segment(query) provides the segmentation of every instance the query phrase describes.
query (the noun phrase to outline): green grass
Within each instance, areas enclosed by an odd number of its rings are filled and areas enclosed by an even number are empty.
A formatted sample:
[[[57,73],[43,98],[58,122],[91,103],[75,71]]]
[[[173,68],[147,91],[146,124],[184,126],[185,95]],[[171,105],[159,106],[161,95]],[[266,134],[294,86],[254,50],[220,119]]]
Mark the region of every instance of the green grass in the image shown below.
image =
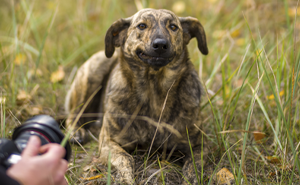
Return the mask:
[[[202,171],[198,172],[201,185],[217,181],[211,174],[217,174],[221,168],[226,167],[233,175],[236,184],[293,184],[299,183],[300,167],[298,156],[300,137],[300,104],[299,81],[300,63],[299,42],[300,26],[299,13],[295,15],[297,1],[287,0],[250,0],[246,1],[230,0],[226,1],[208,0],[192,0],[180,1],[186,7],[181,11],[175,7],[177,1],[168,0],[162,1],[138,0],[134,1],[108,0],[61,1],[1,0],[0,5],[0,120],[2,137],[11,137],[13,128],[35,114],[47,114],[61,120],[66,117],[63,106],[65,96],[77,68],[94,53],[104,49],[104,37],[107,29],[115,20],[133,15],[139,7],[164,8],[176,11],[176,15],[197,17],[205,28],[210,54],[203,57],[198,50],[196,40],[192,40],[188,46],[190,57],[199,73],[204,89],[201,106],[202,128],[204,140],[204,148],[210,148],[208,158]],[[161,154],[158,158],[151,157],[146,150],[141,160],[141,172],[157,169],[161,172],[150,178],[166,184],[171,181],[178,182],[185,181],[181,170],[172,158],[167,164]],[[75,157],[66,178],[70,184],[79,184],[83,181],[79,177],[95,175],[95,170],[82,171],[82,167],[89,164],[88,160],[83,162]],[[51,74],[59,69],[61,65],[66,75],[60,82],[50,82]],[[97,179],[105,184],[114,176],[114,171],[109,169],[99,166],[100,170],[107,178]],[[91,161],[97,150],[97,143],[93,142],[84,146],[88,153],[88,157]],[[255,141],[253,131],[263,132],[267,136],[260,142]],[[150,174],[137,175],[137,182],[142,181],[146,182]],[[280,159],[277,164],[268,159],[271,155]],[[86,155],[79,146],[76,155]],[[143,158],[148,159],[144,164]],[[178,178],[182,181],[173,180]]]
[[[186,128],[187,135],[190,149],[192,159],[195,172],[196,177],[198,184],[199,185],[200,185],[200,181],[197,168],[196,163],[194,156],[194,155],[191,144],[189,137],[188,129]]]
[[[164,175],[164,171],[163,170],[158,156],[158,161],[157,159],[159,166],[159,167],[161,171],[161,176],[163,184],[164,185],[165,185]]]

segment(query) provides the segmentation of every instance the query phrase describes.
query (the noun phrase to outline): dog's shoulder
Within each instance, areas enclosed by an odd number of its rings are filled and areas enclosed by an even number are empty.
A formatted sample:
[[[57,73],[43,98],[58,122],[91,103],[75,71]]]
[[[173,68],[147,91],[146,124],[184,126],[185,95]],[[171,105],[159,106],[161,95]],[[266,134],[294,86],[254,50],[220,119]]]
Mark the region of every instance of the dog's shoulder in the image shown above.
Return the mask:
[[[109,71],[113,69],[111,67],[116,63],[118,56],[118,52],[115,52],[113,56],[111,58],[107,58],[105,55],[104,51],[100,51],[91,56],[81,67],[82,68],[81,70],[87,71],[90,77],[94,77],[93,76],[97,77],[97,74],[106,74],[108,70]]]
[[[179,97],[177,97],[185,102],[184,104],[186,105],[198,107],[199,106],[202,93],[202,86],[199,77],[198,73],[190,60],[189,59],[186,66],[187,68],[183,74],[182,74],[179,86]]]

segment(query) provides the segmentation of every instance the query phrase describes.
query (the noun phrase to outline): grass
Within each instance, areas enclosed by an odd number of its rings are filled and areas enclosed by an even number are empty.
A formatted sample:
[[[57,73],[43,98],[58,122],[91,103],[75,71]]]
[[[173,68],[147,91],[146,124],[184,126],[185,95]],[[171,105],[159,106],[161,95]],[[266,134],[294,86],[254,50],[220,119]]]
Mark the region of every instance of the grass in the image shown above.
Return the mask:
[[[208,158],[202,157],[206,164],[198,177],[203,184],[217,182],[216,175],[224,166],[232,173],[236,184],[297,184],[300,180],[299,148],[300,138],[300,104],[299,81],[300,61],[299,44],[300,28],[299,11],[296,13],[297,0],[250,0],[246,1],[228,0],[173,1],[169,0],[161,1],[137,0],[133,1],[103,0],[57,1],[3,0],[0,3],[0,93],[1,137],[11,137],[12,129],[28,118],[36,114],[48,114],[60,120],[65,118],[63,104],[65,96],[77,68],[94,53],[104,48],[104,37],[107,29],[116,19],[132,16],[140,7],[163,8],[173,10],[177,15],[197,17],[205,28],[210,54],[203,57],[198,50],[196,41],[192,40],[189,45],[190,57],[199,73],[205,92],[202,97],[201,109],[204,148],[209,148]],[[166,163],[163,156],[158,154],[151,157],[148,151],[138,151],[134,158],[141,163],[136,180],[140,182],[147,182],[147,178],[151,177],[149,184],[156,182],[177,184],[185,181],[181,169],[177,164],[177,159],[170,158]],[[114,169],[108,170],[106,166],[89,167],[90,162],[94,160],[97,143],[92,142],[83,146],[88,155],[79,147],[73,146],[77,157],[72,160],[67,176],[69,184],[81,184],[81,177],[93,176],[99,169],[107,176],[97,180],[105,184],[114,177]],[[62,67],[63,76],[53,81],[51,76]],[[254,131],[265,133],[265,137],[260,141],[255,140]],[[152,176],[157,170],[161,171]]]
[[[197,168],[196,163],[194,156],[194,154],[192,148],[191,143],[189,138],[188,129],[186,128],[188,139],[190,149],[191,153],[192,161],[193,159],[193,164],[195,172],[196,177],[198,184],[199,185],[200,185],[200,181]]]

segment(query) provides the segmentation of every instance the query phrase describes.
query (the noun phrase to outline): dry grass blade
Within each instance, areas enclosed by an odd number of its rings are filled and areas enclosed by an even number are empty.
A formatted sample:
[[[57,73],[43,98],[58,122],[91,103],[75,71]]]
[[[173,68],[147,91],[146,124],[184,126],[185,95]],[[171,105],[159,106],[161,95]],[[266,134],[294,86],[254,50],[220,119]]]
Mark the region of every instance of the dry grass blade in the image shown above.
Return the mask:
[[[85,177],[79,177],[83,180],[93,180],[97,179],[102,178],[105,176],[101,174],[100,175],[92,176],[93,177],[89,177],[83,178]]]
[[[139,103],[137,107],[136,108],[136,109],[132,115],[129,120],[124,127],[120,133],[119,136],[121,139],[124,135],[124,133],[125,135],[130,126],[133,122],[134,120],[137,116],[142,106],[142,103]]]
[[[162,172],[166,167],[164,167],[158,170],[152,174],[151,174],[150,178],[149,176],[148,178],[144,185],[147,185],[153,177]]]
[[[146,121],[148,123],[156,127],[159,132],[163,133],[165,131],[163,130],[164,128],[166,129],[173,134],[174,134],[178,137],[181,138],[182,136],[173,126],[167,123],[160,121],[162,122],[157,122],[150,118],[145,116],[136,116],[135,119]],[[132,115],[118,114],[111,114],[109,115],[113,117],[126,118],[132,118]],[[87,116],[95,115],[95,114],[87,114],[89,115]],[[98,115],[100,114],[96,114],[96,115]]]
[[[144,9],[142,2],[139,0],[134,0],[137,10],[141,10]]]
[[[65,146],[67,142],[68,141],[71,134],[75,129],[77,123],[84,111],[90,102],[93,98],[98,92],[102,87],[103,86],[99,86],[87,100],[83,106],[80,111],[77,115],[75,119],[71,125],[70,129],[65,136],[62,142],[61,143],[62,146]]]
[[[241,130],[225,130],[227,131],[223,131],[217,132],[220,134],[233,133],[239,132],[244,133],[253,133],[257,131],[253,131]]]
[[[169,89],[167,92],[166,96],[161,112],[158,122],[153,138],[150,146],[146,161],[146,166],[147,164],[148,158],[150,155],[151,151],[154,141],[155,138],[159,127],[160,127],[160,123],[163,112],[165,108],[166,103],[168,98],[169,93],[175,82],[175,80],[174,80]],[[145,171],[144,172],[145,174]]]

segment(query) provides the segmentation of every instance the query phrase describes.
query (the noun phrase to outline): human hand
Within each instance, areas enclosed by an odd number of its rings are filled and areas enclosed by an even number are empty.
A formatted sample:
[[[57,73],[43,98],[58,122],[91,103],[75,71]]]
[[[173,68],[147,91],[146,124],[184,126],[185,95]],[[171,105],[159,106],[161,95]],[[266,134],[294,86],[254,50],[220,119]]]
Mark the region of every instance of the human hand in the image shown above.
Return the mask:
[[[67,183],[64,177],[64,175],[67,169],[68,165],[67,161],[63,158],[65,154],[65,149],[60,145],[55,143],[51,143],[41,146],[41,140],[36,136],[31,136],[28,142],[26,147],[23,151],[21,155],[22,157],[20,161],[10,167],[7,171],[7,175],[16,180],[23,185],[66,185]]]

